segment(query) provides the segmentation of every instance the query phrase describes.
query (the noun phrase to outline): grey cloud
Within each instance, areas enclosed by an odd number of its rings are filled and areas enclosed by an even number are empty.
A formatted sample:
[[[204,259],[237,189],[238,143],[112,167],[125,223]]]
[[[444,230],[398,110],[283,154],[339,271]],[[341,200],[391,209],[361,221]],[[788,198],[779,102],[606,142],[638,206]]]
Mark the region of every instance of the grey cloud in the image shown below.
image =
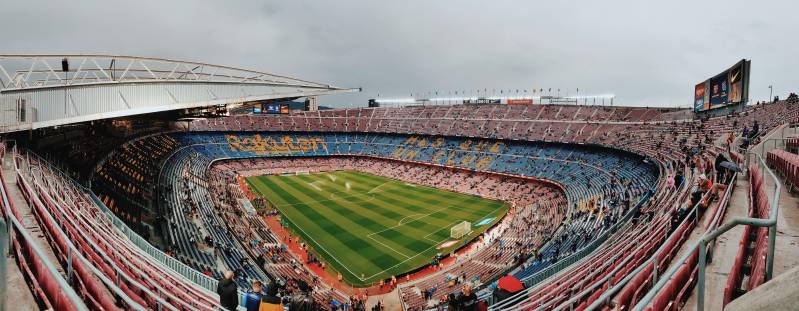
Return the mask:
[[[595,94],[615,93],[620,104],[647,106],[688,106],[696,83],[727,68],[742,57],[752,59],[751,99],[762,100],[768,96],[768,85],[774,83],[775,93],[784,96],[799,86],[796,33],[795,13],[799,7],[796,1],[616,1],[390,1],[152,1],[0,1],[0,13],[4,26],[1,53],[100,52],[186,59],[262,70],[345,86],[364,87],[364,93],[323,98],[322,103],[340,106],[347,104],[364,105],[369,97],[407,96],[411,92],[500,89],[560,88]]]

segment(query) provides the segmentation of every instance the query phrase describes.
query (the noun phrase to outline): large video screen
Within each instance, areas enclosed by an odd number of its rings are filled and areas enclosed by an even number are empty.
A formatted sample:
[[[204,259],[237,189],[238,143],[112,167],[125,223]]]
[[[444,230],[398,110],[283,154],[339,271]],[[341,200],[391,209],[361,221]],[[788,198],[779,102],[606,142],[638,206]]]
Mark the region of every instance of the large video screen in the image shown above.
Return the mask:
[[[694,110],[698,112],[709,110],[746,102],[748,98],[748,90],[750,61],[745,60],[741,60],[730,68],[707,80],[700,83],[695,86],[694,99]]]
[[[705,110],[709,108],[709,91],[708,93],[709,85],[709,80],[700,83],[695,86],[695,99],[694,106],[695,110],[700,111]]]
[[[273,114],[287,114],[290,112],[290,108],[288,104],[282,103],[266,103],[262,105],[262,113]]]
[[[271,114],[280,114],[280,104],[274,103],[268,103],[270,104],[265,104],[265,109],[266,113]]]

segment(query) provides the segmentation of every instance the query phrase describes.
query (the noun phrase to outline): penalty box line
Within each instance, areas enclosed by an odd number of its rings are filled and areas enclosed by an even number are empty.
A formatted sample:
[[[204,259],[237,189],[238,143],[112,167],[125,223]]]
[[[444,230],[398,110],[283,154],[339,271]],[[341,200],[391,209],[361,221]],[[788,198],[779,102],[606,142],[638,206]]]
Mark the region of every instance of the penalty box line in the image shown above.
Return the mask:
[[[375,277],[399,266],[417,257],[438,246],[438,242],[439,243],[449,238],[437,242],[428,248],[423,251],[419,252],[413,256],[403,261],[398,263],[393,266],[383,270],[365,278],[361,279],[362,281],[367,280],[369,280]],[[495,211],[491,211],[478,219],[482,219],[492,214]],[[441,230],[440,228],[439,231]]]
[[[439,228],[439,229],[428,234],[423,237],[423,238],[433,242],[435,243],[439,243],[443,241],[449,239],[447,238],[442,239],[444,240],[437,241],[429,238],[429,236],[430,236],[437,233],[442,230],[448,228],[450,228],[455,224],[463,221],[461,220],[457,220],[443,227]]]
[[[453,207],[449,206],[434,211],[427,214],[419,214],[407,216],[401,220],[397,225],[375,232],[368,234],[367,237],[383,246],[400,255],[406,258],[406,261],[414,257],[418,256],[418,254],[414,256],[410,256],[399,251],[375,238],[374,235],[406,225],[412,222],[417,221],[424,218],[441,211]],[[422,215],[420,217],[414,218],[410,221],[406,223],[401,222],[410,216]],[[431,233],[435,233],[441,230],[440,228]],[[431,234],[427,234],[424,238],[428,240],[430,239],[426,238]]]

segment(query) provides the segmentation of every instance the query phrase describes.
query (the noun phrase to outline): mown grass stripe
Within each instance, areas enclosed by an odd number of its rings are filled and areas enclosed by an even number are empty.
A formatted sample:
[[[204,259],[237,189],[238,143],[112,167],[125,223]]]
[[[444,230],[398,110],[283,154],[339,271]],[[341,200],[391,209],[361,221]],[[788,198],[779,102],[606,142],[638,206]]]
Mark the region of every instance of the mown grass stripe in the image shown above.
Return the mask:
[[[319,243],[325,243],[321,247],[328,251],[317,252],[329,262],[338,266],[348,264],[359,267],[361,271],[354,270],[348,266],[353,272],[351,273],[342,268],[338,269],[343,274],[350,274],[355,279],[359,278],[358,272],[371,271],[380,271],[381,267],[376,265],[370,260],[363,256],[340,256],[330,253],[341,253],[345,251],[348,253],[358,253],[362,255],[363,249],[357,246],[369,243],[352,242],[359,239],[354,236],[335,236],[328,234],[319,234],[320,228],[325,232],[331,229],[337,229],[338,231],[348,233],[348,231],[343,229],[308,206],[304,206],[285,209],[281,209],[281,213],[288,214],[290,218],[296,226],[303,226],[303,230],[313,237],[313,240]],[[261,182],[267,193],[271,192],[275,199],[288,203],[296,203],[300,201],[294,195],[282,188],[272,180]],[[308,236],[304,236],[304,240],[308,241]],[[298,234],[305,235],[299,230]]]
[[[302,227],[306,234],[295,229],[305,241],[316,240],[320,245],[309,244],[335,269],[341,272],[347,281],[358,286],[367,285],[381,278],[401,273],[427,263],[440,250],[434,249],[438,242],[448,238],[450,226],[456,221],[467,220],[473,223],[486,217],[499,216],[508,209],[503,202],[492,201],[469,195],[445,191],[420,185],[410,186],[401,181],[352,171],[337,171],[328,173],[291,176],[265,176],[249,178],[248,182],[260,193],[277,205],[280,211],[294,222],[292,227]],[[370,233],[376,239],[407,256],[419,255],[409,260],[367,237]],[[360,274],[375,277],[362,283],[358,278]],[[332,260],[333,255],[325,253],[322,248],[332,252],[342,263]],[[480,228],[476,228],[469,239],[479,234]],[[411,220],[429,214],[429,216],[415,221]],[[314,184],[323,191],[316,190],[310,183]],[[369,192],[380,185],[379,191]],[[345,267],[355,272],[350,274]],[[405,218],[401,226],[396,225]],[[351,188],[345,187],[348,181]],[[331,193],[334,199],[330,200]]]
[[[429,193],[426,195],[420,195],[415,192],[415,187],[407,186],[396,191],[385,191],[378,199],[384,202],[390,203],[400,207],[406,204],[413,206],[452,206],[456,208],[450,212],[454,212],[465,219],[470,219],[474,217],[481,217],[491,210],[503,206],[501,202],[495,206],[486,206],[485,199],[478,197],[452,192],[448,192],[441,190],[437,190],[442,193],[447,193],[456,196],[450,199],[441,199],[434,193]]]
[[[378,262],[385,261],[385,254],[377,250],[370,250],[381,246],[386,248],[390,251],[389,255],[398,261],[406,259],[414,254],[414,250],[408,249],[393,240],[383,241],[379,241],[390,245],[379,245],[370,240],[368,234],[386,226],[372,219],[354,211],[359,210],[363,213],[369,213],[369,211],[348,203],[342,204],[335,201],[330,201],[323,204],[311,203],[319,208],[303,209],[301,212],[313,211],[315,214],[322,215],[335,223],[341,225],[322,227],[330,234],[336,236],[343,236],[350,243],[356,243],[361,251],[367,255],[371,255],[370,260]],[[304,198],[317,201],[324,200],[324,196],[318,194],[318,191],[310,189],[302,189],[300,184],[288,184],[277,178],[274,182],[288,191],[298,198]],[[297,176],[302,180],[309,180],[304,176]]]

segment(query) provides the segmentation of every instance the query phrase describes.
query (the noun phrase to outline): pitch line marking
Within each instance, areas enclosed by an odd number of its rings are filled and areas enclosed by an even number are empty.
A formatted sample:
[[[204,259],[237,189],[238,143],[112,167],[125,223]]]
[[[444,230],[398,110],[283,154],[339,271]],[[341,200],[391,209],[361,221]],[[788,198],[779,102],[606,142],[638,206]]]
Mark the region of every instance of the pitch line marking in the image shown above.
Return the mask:
[[[438,243],[442,241],[436,241],[429,238],[429,236],[434,234],[448,227],[451,228],[452,225],[462,221],[463,220],[457,220],[443,227],[439,228],[439,229],[428,234],[423,237],[423,238],[428,240],[429,241],[433,241],[431,242]],[[445,238],[444,240],[448,239],[449,238]]]
[[[318,191],[322,191],[321,187],[318,186],[317,183],[323,184],[325,182],[321,180],[318,180],[307,184],[312,187],[316,190]]]
[[[418,215],[422,215],[421,217],[415,218],[409,222],[408,223],[400,224],[390,227],[384,229],[379,231],[374,232],[368,235],[369,236],[381,233],[385,231],[391,230],[400,226],[405,225],[411,222],[416,221],[436,213],[454,206],[447,206],[449,207],[444,207],[435,211],[431,212],[427,214],[415,214]]]
[[[447,239],[444,239],[431,246],[423,251],[419,252],[413,256],[409,258],[404,261],[398,263],[393,266],[376,273],[361,280],[368,280],[373,278],[385,272],[395,268],[400,265],[412,259],[417,257],[438,246],[439,245],[437,244]],[[491,211],[479,219],[485,218],[485,217],[490,215],[496,211],[494,210],[495,211]]]
[[[398,223],[398,225],[403,225],[403,221],[410,217],[422,215],[424,214],[412,214],[410,215],[409,215],[401,219]]]
[[[351,270],[348,266],[344,264],[330,252],[304,231],[304,229],[299,226],[295,226],[299,229],[315,244],[323,251],[329,255],[353,276],[362,282],[371,279],[411,260],[438,246],[438,244],[448,239],[448,237],[437,242],[426,249],[398,263],[393,266],[376,273],[370,276],[362,278]],[[305,204],[307,203],[298,203],[296,204],[290,204],[276,205],[277,207],[297,205]],[[478,219],[482,219],[490,215],[495,212],[495,210],[487,212],[489,213]],[[388,228],[378,232],[373,233],[368,236],[400,226],[398,225],[391,228]],[[293,223],[294,223],[289,216],[282,212],[280,214],[289,219]],[[331,201],[329,200],[321,200],[315,202]],[[352,195],[351,197],[355,197],[358,195]]]
[[[385,244],[382,242],[369,235],[367,237],[380,244],[387,248],[404,257],[407,259],[411,258],[411,257],[403,253],[398,251],[390,246]]]
[[[337,262],[349,272],[353,276],[359,279],[363,282],[365,279],[361,277],[352,271],[348,266],[344,264],[336,257],[319,243],[310,235],[307,234],[303,228],[295,223],[289,216],[284,213],[280,215],[286,217],[290,221],[295,224],[295,227],[299,229],[315,244]]]
[[[370,194],[374,192],[381,187],[385,185],[394,182],[391,180],[389,180],[375,187],[367,192],[367,194]]]

